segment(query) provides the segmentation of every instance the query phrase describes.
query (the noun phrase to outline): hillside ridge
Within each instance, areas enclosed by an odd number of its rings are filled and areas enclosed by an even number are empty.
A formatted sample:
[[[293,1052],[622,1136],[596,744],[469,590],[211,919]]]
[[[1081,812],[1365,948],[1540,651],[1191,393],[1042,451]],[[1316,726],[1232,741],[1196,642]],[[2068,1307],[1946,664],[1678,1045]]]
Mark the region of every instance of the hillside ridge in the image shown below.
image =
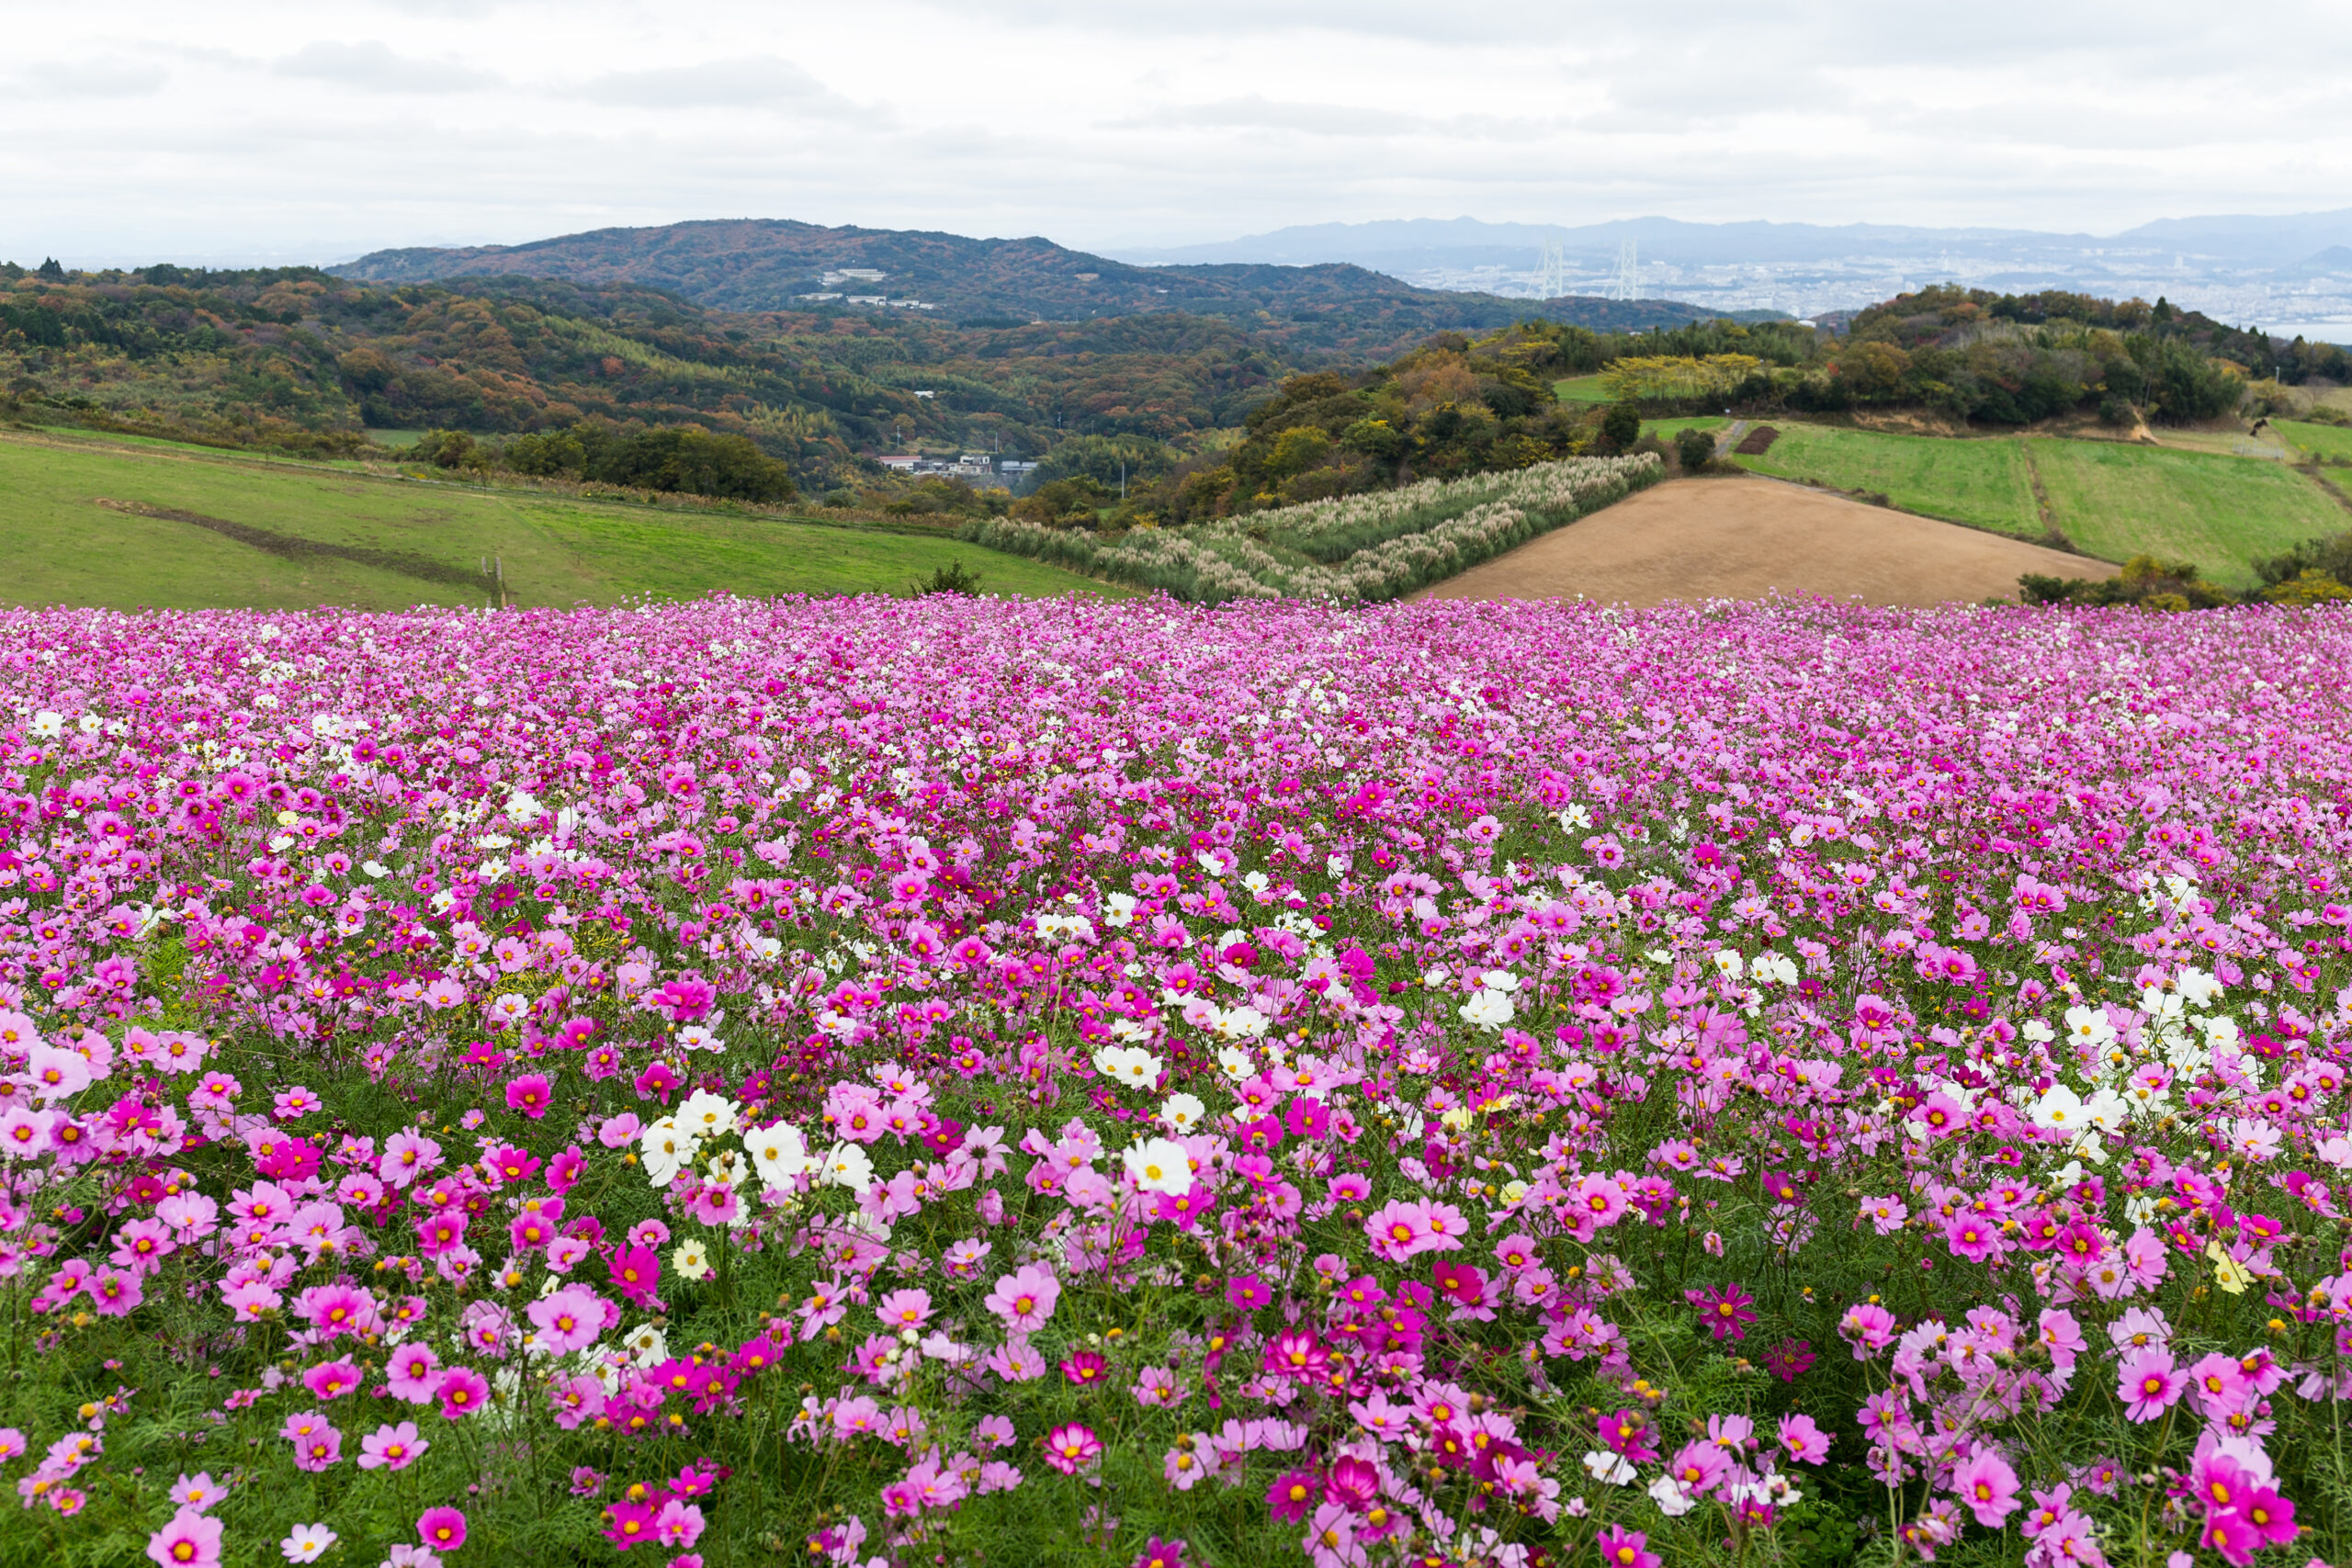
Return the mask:
[[[583,285],[631,284],[660,288],[707,308],[739,311],[876,308],[851,304],[852,298],[888,299],[899,309],[945,319],[992,322],[1072,321],[1175,311],[1249,322],[1284,321],[1329,348],[1394,343],[1440,330],[1492,330],[1532,316],[1600,330],[1641,330],[1713,318],[1713,310],[1668,299],[1613,300],[1575,295],[1540,301],[1421,288],[1344,261],[1301,266],[1251,261],[1150,267],[1078,251],[1038,237],[978,239],[940,231],[831,227],[782,219],[695,220],[664,226],[608,228],[510,245],[409,248],[374,252],[326,270],[348,279],[390,285],[500,276],[558,278]]]

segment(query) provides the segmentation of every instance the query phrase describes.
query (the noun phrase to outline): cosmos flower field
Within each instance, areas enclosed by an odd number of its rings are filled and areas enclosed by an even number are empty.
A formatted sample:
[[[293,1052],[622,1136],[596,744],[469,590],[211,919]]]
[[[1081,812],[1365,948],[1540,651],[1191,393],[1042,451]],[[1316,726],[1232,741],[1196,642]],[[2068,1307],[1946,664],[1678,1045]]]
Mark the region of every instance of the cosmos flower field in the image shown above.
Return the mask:
[[[939,598],[483,615],[0,614],[0,1561],[81,1564],[768,1564],[1508,1565],[2343,1562],[2352,964],[2352,615],[2312,612],[1878,612],[1798,602],[1618,613],[1588,606],[1012,604]]]

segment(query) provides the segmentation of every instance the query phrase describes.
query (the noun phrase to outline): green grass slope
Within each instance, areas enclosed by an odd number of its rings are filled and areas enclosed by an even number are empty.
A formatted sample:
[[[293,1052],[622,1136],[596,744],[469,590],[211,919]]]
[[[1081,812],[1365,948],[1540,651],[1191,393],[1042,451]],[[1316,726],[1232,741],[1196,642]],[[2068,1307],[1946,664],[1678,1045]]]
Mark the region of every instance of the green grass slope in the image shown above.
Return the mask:
[[[1738,457],[1734,460],[1757,473],[1818,483],[1842,490],[1883,493],[1896,508],[2018,536],[2038,538],[2044,533],[2022,449],[2015,440],[1922,437],[1772,422],[1781,433],[1765,455]]]
[[[2250,563],[2312,537],[2345,531],[2352,517],[2306,476],[2278,461],[2174,451],[2122,444],[2035,437],[2028,443],[2057,526],[2079,550],[2117,562],[2145,552],[2168,560],[2191,560],[2224,587],[2248,588],[2258,581]]]
[[[1118,594],[1124,592],[1046,565],[950,539],[828,525],[648,507],[398,479],[320,465],[251,460],[157,443],[0,433],[0,605],[72,604],[117,608],[303,607],[328,604],[373,609],[485,602],[484,592],[461,581],[486,555],[503,557],[509,601],[525,605],[604,604],[643,593],[684,597],[721,590],[744,594],[895,592],[956,559],[980,575],[982,592],[1012,595]],[[243,536],[153,513],[175,512],[224,521]],[[306,551],[312,545],[361,553],[361,560]]]
[[[2352,461],[2352,428],[2299,421],[2273,420],[2272,424],[2289,444],[2323,458]]]

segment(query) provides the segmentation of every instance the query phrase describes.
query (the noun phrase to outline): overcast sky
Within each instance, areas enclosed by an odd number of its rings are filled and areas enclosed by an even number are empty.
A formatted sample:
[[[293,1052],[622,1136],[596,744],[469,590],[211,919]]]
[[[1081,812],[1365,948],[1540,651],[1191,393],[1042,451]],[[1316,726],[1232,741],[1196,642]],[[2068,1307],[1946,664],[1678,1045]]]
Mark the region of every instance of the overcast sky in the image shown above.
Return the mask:
[[[1569,223],[1634,216],[2007,225],[2107,232],[2157,217],[2352,207],[2352,3],[1993,0],[1934,7],[1894,0],[1537,4],[1486,0],[859,0],[854,4],[585,0],[119,1],[102,7],[15,6],[0,66],[0,257],[96,265],[164,259],[334,260],[385,245],[515,242],[605,225],[750,216],[1050,238],[1089,249],[1210,241],[1296,223],[1423,216]]]

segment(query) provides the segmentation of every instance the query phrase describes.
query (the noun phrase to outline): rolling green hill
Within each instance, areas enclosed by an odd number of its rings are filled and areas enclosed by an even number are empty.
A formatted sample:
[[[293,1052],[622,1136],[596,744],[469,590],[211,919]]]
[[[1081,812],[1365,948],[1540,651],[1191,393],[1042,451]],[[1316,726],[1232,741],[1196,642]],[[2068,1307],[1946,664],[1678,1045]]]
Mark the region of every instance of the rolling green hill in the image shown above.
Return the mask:
[[[682,510],[387,477],[350,465],[332,467],[79,434],[0,432],[0,558],[8,563],[0,605],[76,604],[119,608],[299,607],[334,604],[370,609],[489,603],[496,591],[479,572],[484,556],[503,559],[508,601],[525,606],[608,604],[642,594],[683,597],[722,591],[749,595],[897,592],[954,560],[980,574],[982,592],[1021,595],[1120,592],[1065,571],[933,534],[808,522],[715,509]]]

